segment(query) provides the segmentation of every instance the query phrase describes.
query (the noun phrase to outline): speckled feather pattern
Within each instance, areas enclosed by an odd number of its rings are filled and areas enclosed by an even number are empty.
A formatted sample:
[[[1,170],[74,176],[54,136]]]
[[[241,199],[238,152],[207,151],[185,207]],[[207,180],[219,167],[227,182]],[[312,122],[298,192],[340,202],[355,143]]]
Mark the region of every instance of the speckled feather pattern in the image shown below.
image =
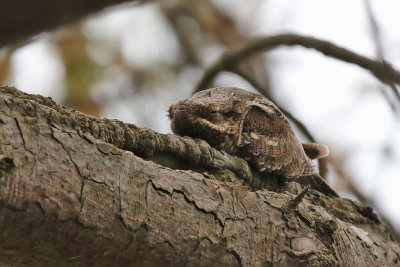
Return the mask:
[[[243,89],[232,87],[220,87],[201,91],[188,98],[171,105],[169,109],[169,115],[173,132],[178,135],[204,139],[212,146],[227,153],[244,158],[254,170],[260,173],[268,173],[284,177],[288,179],[295,179],[307,176],[318,176],[317,168],[307,156],[302,145],[298,140],[285,115],[267,98]]]

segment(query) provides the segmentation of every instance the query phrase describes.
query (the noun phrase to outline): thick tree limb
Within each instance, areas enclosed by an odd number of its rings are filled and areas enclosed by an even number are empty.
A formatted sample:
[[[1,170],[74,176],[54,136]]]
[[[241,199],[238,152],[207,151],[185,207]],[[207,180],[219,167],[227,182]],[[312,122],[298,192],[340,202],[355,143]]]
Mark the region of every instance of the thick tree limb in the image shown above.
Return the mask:
[[[172,265],[228,265],[259,266],[263,264],[291,265],[304,263],[330,266],[397,265],[400,260],[400,248],[370,209],[349,200],[337,198],[331,199],[307,189],[298,195],[268,191],[252,191],[238,183],[224,182],[214,179],[209,175],[191,171],[175,170],[141,159],[157,152],[156,146],[171,148],[163,151],[178,157],[182,151],[197,151],[185,146],[208,145],[200,141],[189,141],[169,135],[162,135],[121,122],[91,117],[59,106],[47,98],[24,94],[11,88],[0,88],[0,211],[0,265],[31,264],[109,265],[124,264],[159,265],[168,263]],[[210,162],[198,161],[203,169]],[[231,166],[236,164],[222,163],[216,166]],[[220,161],[233,160],[223,156]],[[137,134],[130,135],[129,130]]]

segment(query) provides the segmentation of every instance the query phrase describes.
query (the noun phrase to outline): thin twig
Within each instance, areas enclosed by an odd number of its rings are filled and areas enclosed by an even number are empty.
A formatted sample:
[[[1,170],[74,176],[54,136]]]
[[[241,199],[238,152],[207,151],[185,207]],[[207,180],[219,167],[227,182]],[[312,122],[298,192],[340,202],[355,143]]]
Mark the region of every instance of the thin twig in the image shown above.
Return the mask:
[[[302,200],[306,194],[307,194],[310,189],[310,187],[308,184],[300,193],[288,202],[288,208],[289,206],[292,210],[293,209],[298,206],[298,205]]]
[[[297,45],[314,49],[328,56],[350,63],[357,65],[369,71],[380,80],[384,83],[388,84],[393,83],[400,84],[400,73],[387,63],[367,58],[342,47],[336,45],[332,43],[311,37],[304,36],[293,34],[282,34],[279,35],[257,38],[251,40],[233,48],[227,51],[211,66],[206,70],[202,78],[195,89],[196,92],[205,89],[214,79],[219,72],[225,70],[232,70],[241,62],[246,59],[255,54],[275,48],[282,45],[292,46]]]
[[[380,29],[371,6],[371,1],[369,0],[365,0],[364,2],[368,18],[370,22],[371,31],[375,46],[375,49],[379,60],[387,64],[384,53],[381,35]],[[398,89],[394,83],[390,82],[391,83],[387,83],[397,97],[399,100],[400,98],[400,94]],[[392,107],[393,106],[389,97],[388,94],[384,94],[391,106]],[[394,112],[397,109],[393,108],[392,108]]]

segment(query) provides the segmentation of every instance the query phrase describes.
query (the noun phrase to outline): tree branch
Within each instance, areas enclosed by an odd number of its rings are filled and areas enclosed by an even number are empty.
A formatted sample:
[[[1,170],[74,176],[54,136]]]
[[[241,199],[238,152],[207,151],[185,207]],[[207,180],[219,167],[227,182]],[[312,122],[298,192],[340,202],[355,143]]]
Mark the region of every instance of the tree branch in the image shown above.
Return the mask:
[[[129,0],[87,0],[83,1],[77,0],[43,0],[39,1],[21,0],[7,0],[1,2],[0,15],[0,48],[13,42],[19,41],[41,32],[53,29],[64,24],[70,23],[92,13],[97,12],[109,6],[118,4]]]
[[[393,83],[400,84],[400,73],[387,63],[370,59],[349,50],[326,41],[311,37],[302,36],[294,34],[282,34],[279,35],[257,38],[251,40],[226,51],[214,64],[207,68],[202,78],[196,87],[195,91],[201,91],[207,87],[220,71],[234,69],[239,63],[253,55],[284,45],[289,46],[299,45],[308,48],[314,49],[326,55],[346,62],[351,63],[370,71],[374,76],[384,83],[389,84]]]
[[[100,119],[61,107],[48,98],[24,94],[12,88],[2,87],[0,91],[0,230],[0,265],[94,265],[99,266],[122,265],[193,265],[250,266],[273,265],[323,265],[330,266],[351,265],[356,266],[375,265],[390,266],[400,263],[400,248],[371,209],[350,200],[326,197],[311,189],[295,194],[274,192],[266,190],[254,191],[237,182],[222,182],[207,174],[193,171],[174,170],[139,157],[147,158],[160,147],[166,152],[179,156],[184,150],[197,154],[197,146],[203,146],[204,141],[190,141],[170,135],[162,135],[114,120]],[[200,154],[215,153],[213,149],[200,150]],[[221,163],[216,166],[229,166],[229,164]],[[125,148],[134,148],[134,154]],[[231,159],[222,156],[222,161]]]

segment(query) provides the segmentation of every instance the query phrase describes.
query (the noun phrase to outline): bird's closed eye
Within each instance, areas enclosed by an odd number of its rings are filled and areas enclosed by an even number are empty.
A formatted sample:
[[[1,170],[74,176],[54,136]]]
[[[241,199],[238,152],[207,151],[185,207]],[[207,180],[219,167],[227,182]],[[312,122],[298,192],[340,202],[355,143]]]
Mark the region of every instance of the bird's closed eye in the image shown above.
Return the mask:
[[[211,122],[216,122],[222,119],[222,117],[221,113],[220,113],[216,110],[212,110],[208,112],[206,116],[208,120],[213,121]]]

